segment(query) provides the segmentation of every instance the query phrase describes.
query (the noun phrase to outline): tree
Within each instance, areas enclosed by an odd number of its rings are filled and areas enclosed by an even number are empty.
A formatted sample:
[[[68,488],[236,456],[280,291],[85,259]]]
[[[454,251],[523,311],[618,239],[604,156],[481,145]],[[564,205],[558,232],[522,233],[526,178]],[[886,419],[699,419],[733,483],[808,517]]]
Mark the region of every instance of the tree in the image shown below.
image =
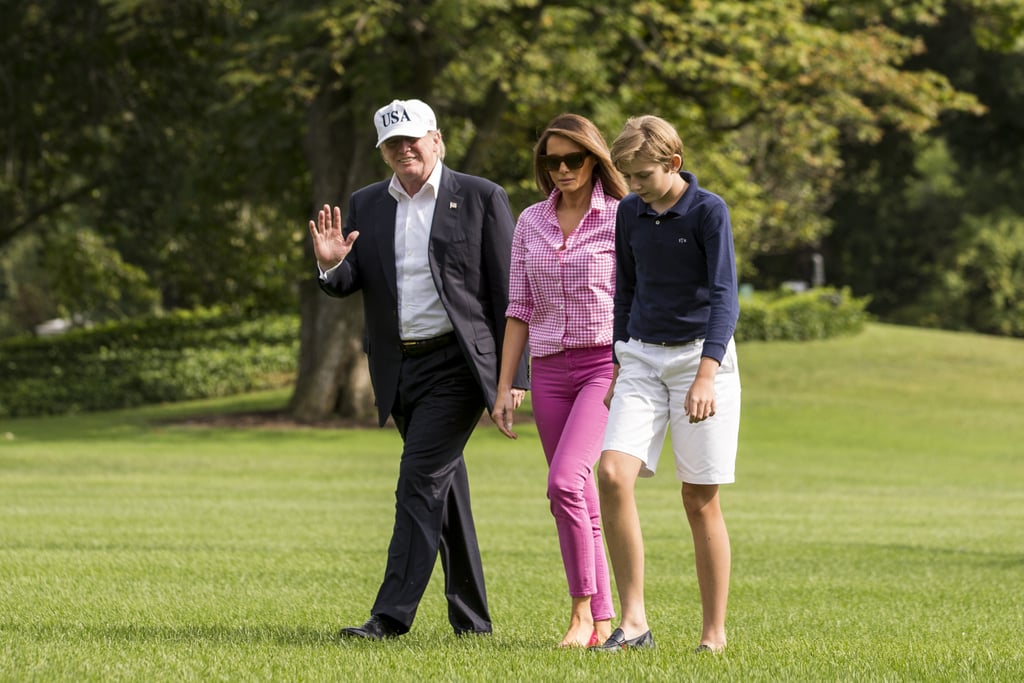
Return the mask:
[[[934,25],[902,27],[907,32],[919,36],[928,49],[914,59],[912,67],[945,74],[960,91],[974,94],[987,109],[984,117],[961,111],[945,111],[936,127],[920,135],[889,129],[881,145],[851,145],[844,151],[849,177],[831,212],[836,226],[827,239],[837,283],[851,286],[856,294],[872,294],[872,312],[891,322],[1021,335],[1024,328],[1019,301],[1024,300],[1020,257],[1013,238],[1019,231],[1024,204],[1017,180],[1024,171],[1024,133],[1019,114],[1024,102],[1024,3],[969,1],[947,3],[947,11]]]
[[[95,169],[103,152],[102,132],[108,122],[116,121],[115,97],[107,74],[114,70],[110,59],[109,38],[103,28],[103,13],[95,3],[76,3],[61,7],[64,16],[57,21],[56,7],[42,3],[22,3],[6,0],[0,3],[0,25],[4,28],[0,47],[0,118],[3,140],[3,169],[0,175],[0,246],[47,218],[51,218],[73,204],[84,204],[102,181],[85,169]],[[83,60],[85,53],[93,58]]]
[[[608,2],[580,8],[579,3],[477,2],[450,0],[431,3],[380,4],[363,13],[351,2],[305,16],[328,66],[310,67],[319,77],[311,88],[310,123],[306,149],[313,172],[313,207],[334,202],[370,179],[365,155],[374,142],[366,115],[389,98],[416,96],[433,103],[446,130],[450,161],[464,170],[486,174],[507,186],[517,208],[527,203],[529,151],[537,132],[552,115],[569,108],[592,117],[613,137],[626,114],[654,111],[681,122],[711,185],[735,201],[736,234],[741,263],[754,253],[818,239],[828,223],[816,218],[828,206],[840,169],[839,144],[846,139],[877,139],[885,125],[918,132],[933,124],[939,110],[972,108],[974,103],[934,74],[899,69],[922,45],[885,27],[883,22],[909,6],[927,19],[929,3],[873,3],[851,12],[823,3],[779,2],[694,2],[679,10],[660,2]],[[364,390],[345,386],[354,369],[343,360],[357,356],[358,311],[323,299],[311,283],[303,298],[303,363],[291,409],[299,416],[317,420]]]
[[[288,279],[298,283],[302,328],[300,371],[290,410],[301,419],[372,413],[361,350],[362,325],[359,301],[327,299],[316,287],[308,246],[303,250],[306,220],[324,203],[339,204],[357,187],[386,176],[368,118],[391,98],[420,97],[437,110],[452,167],[489,177],[507,187],[515,210],[537,200],[528,163],[536,136],[551,116],[570,109],[590,117],[612,139],[627,115],[657,112],[679,125],[701,184],[725,196],[732,207],[739,262],[749,274],[756,254],[812,243],[830,227],[820,214],[830,205],[842,176],[841,144],[849,140],[877,141],[884,130],[923,131],[943,112],[972,110],[975,103],[933,72],[906,68],[924,43],[890,29],[894,22],[932,22],[941,7],[931,0],[846,3],[792,0],[656,2],[644,0],[583,3],[566,0],[383,0],[373,3],[339,0],[314,6],[269,0],[160,2],[156,0],[85,0],[75,5],[83,36],[60,24],[63,2],[36,0],[1,9],[9,33],[33,37],[12,39],[0,73],[18,102],[43,113],[46,132],[12,150],[0,191],[0,246],[12,227],[41,234],[59,214],[46,204],[30,204],[44,185],[68,215],[101,235],[104,245],[159,283],[164,304],[188,306],[213,301],[285,304]],[[72,40],[59,88],[24,83],[49,71],[46,46],[59,49],[61,40]],[[9,107],[0,123],[11,138],[35,124],[32,114]]]
[[[302,212],[307,202],[290,203],[289,199],[304,196],[308,175],[302,159],[296,114],[270,101],[229,102],[236,90],[220,78],[247,16],[233,3],[191,1],[178,3],[126,0],[84,0],[72,4],[52,0],[0,3],[0,90],[0,130],[5,140],[0,185],[0,250],[25,237],[40,261],[68,264],[74,245],[89,244],[94,256],[105,254],[134,271],[131,277],[114,287],[107,269],[86,283],[89,269],[76,271],[78,282],[63,289],[46,284],[46,273],[32,275],[53,302],[46,310],[66,308],[93,320],[152,306],[151,296],[134,297],[141,290],[158,292],[162,308],[225,304],[239,308],[280,309],[294,307],[297,299],[293,286],[302,256],[301,225],[291,234],[278,229],[282,216]],[[83,298],[74,286],[96,295]],[[259,136],[244,135],[257,128]]]

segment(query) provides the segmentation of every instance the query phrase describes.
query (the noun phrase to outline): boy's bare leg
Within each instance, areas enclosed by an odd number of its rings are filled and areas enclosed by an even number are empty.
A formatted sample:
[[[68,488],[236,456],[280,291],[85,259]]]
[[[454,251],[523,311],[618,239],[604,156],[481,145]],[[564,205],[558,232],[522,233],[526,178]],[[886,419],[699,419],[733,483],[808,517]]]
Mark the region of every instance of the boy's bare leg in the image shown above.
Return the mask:
[[[717,485],[698,485],[683,483],[682,488],[682,499],[694,541],[696,571],[702,604],[703,620],[700,644],[708,646],[712,651],[720,651],[726,647],[725,624],[731,565],[731,550],[728,534],[720,504]]]
[[[603,451],[600,461],[598,475],[602,520],[622,612],[619,626],[622,630],[626,639],[636,638],[649,630],[646,618],[644,599],[644,546],[634,492],[635,483],[640,471],[641,461],[620,451]]]

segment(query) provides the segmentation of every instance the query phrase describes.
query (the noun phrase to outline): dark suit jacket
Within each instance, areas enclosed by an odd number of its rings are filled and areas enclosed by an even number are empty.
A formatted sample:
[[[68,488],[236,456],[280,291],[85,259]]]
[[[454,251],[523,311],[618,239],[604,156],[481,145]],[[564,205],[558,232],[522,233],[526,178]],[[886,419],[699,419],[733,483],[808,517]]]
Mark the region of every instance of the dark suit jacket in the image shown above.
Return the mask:
[[[443,168],[429,239],[429,261],[436,289],[452,323],[461,348],[481,388],[488,410],[493,409],[504,333],[514,221],[505,191],[492,181]],[[364,341],[381,424],[385,423],[395,401],[402,358],[400,347],[395,250],[395,221],[397,202],[388,194],[389,179],[360,189],[351,196],[343,233],[358,230],[360,234],[347,258],[319,285],[329,295],[343,297],[361,289],[363,293],[366,333]],[[526,353],[515,377],[515,387],[528,388]]]

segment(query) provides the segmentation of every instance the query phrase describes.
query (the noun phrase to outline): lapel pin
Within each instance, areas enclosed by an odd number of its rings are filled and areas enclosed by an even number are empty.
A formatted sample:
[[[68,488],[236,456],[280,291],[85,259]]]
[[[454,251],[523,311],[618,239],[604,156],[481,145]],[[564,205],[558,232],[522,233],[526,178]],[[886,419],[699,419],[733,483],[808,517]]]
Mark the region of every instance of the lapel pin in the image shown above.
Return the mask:
[[[457,203],[455,202],[450,202],[449,207],[451,209],[457,209]]]

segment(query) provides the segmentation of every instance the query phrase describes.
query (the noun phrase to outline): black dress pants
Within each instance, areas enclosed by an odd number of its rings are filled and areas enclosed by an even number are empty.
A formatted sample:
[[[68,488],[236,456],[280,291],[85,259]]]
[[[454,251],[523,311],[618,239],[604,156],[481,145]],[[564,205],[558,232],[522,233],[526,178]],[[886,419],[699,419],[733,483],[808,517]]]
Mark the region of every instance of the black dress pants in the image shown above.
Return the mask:
[[[482,392],[456,343],[417,358],[405,358],[401,369],[398,396],[391,412],[404,442],[396,491],[395,519],[384,578],[371,613],[388,618],[407,631],[411,626],[439,553],[444,573],[449,620],[456,634],[491,631],[482,566],[471,508],[464,449],[485,407]]]

